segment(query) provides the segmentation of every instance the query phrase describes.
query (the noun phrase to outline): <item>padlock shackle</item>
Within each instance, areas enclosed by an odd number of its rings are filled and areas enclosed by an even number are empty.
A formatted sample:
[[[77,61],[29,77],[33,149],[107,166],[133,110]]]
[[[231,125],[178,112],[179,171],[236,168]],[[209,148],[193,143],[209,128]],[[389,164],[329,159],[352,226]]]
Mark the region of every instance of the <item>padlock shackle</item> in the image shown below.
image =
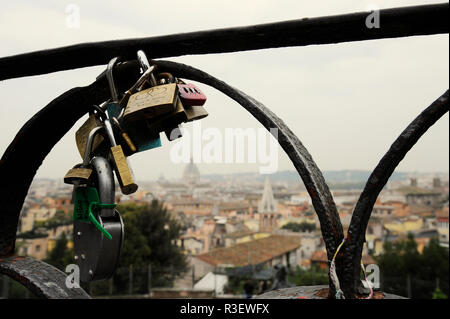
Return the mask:
[[[139,50],[138,49],[137,54],[138,61],[140,65],[144,72],[149,69],[150,69],[151,66],[147,57],[144,51],[143,50]],[[153,74],[151,72],[150,77],[150,83],[152,86],[156,86],[157,84],[157,82]]]
[[[140,87],[150,76],[150,81],[152,81],[152,76],[153,76],[152,72],[153,72],[155,68],[154,64],[153,66],[151,66],[147,69],[144,72],[132,87],[128,90],[129,92],[129,94],[134,94],[138,87]]]
[[[168,80],[168,83],[176,83],[176,79],[171,73],[167,72],[160,72],[162,73],[158,73],[156,77],[158,78],[156,79],[160,79],[165,78]]]
[[[105,119],[103,123],[107,134],[111,144],[113,147],[117,145],[116,142],[114,135],[113,130],[111,123],[109,119]]]
[[[108,114],[103,108],[103,107],[106,103],[104,102],[99,106],[95,104],[92,105],[92,107],[96,112],[97,110],[98,117],[101,119],[99,120],[104,120],[108,118]]]
[[[83,166],[87,167],[88,166],[90,161],[90,157],[92,150],[93,143],[96,135],[99,131],[100,130],[104,128],[102,126],[98,126],[91,130],[88,136],[87,143],[86,141],[86,146],[83,159]]]
[[[118,102],[118,95],[116,87],[114,81],[113,74],[113,70],[115,65],[118,61],[118,57],[113,57],[109,62],[107,66],[106,75],[106,76],[113,101],[114,102]]]

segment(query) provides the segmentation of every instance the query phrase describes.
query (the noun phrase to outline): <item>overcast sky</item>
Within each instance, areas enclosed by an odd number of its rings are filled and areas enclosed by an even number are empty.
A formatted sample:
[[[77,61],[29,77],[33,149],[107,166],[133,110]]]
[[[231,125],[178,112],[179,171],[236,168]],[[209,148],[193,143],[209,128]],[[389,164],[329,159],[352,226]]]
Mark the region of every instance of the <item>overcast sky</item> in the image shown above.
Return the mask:
[[[308,149],[321,170],[356,169],[372,170],[397,136],[422,110],[449,88],[448,60],[449,56],[448,35],[431,36],[330,45],[299,47],[197,56],[185,56],[171,59],[202,69],[249,94],[273,110],[293,131]],[[372,4],[382,8],[434,3],[438,1],[413,0],[357,1],[344,0],[316,1],[281,0],[235,1],[67,1],[56,0],[52,1],[2,1],[0,13],[0,57],[37,50],[85,42],[161,35],[217,28],[248,25],[303,18],[364,11]],[[2,104],[0,111],[0,152],[4,151],[24,123],[54,98],[73,87],[89,85],[106,66],[98,66],[0,82],[0,93]],[[400,164],[398,171],[448,171],[449,159],[449,113],[430,129]],[[208,99],[206,107],[210,115],[201,122],[203,128],[217,128],[224,132],[225,128],[257,128],[262,127],[250,114],[233,101],[214,89],[200,84]],[[163,147],[134,155],[130,159],[136,178],[141,180],[157,178],[161,173],[170,178],[181,176],[184,165],[171,163],[169,156],[172,145],[162,136]],[[37,173],[38,177],[62,178],[69,168],[81,161],[75,145],[75,132],[87,118],[83,117],[54,148]],[[260,164],[211,164],[199,163],[201,173],[257,172]],[[66,8],[72,2],[80,8],[80,28],[68,28],[66,24]],[[293,166],[280,147],[278,170],[294,170]],[[192,125],[185,125],[186,130],[191,130]]]

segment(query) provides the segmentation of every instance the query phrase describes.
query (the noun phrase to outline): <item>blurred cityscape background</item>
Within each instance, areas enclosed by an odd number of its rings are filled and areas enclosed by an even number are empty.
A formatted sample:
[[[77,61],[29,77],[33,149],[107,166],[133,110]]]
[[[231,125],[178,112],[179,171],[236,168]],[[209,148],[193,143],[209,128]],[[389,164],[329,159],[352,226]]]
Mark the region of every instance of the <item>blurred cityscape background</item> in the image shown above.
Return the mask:
[[[125,243],[119,267],[113,278],[82,286],[95,298],[244,298],[277,288],[299,285],[328,284],[328,263],[319,223],[309,196],[297,173],[293,171],[286,171],[266,176],[255,174],[203,175],[192,160],[178,179],[167,179],[162,175],[155,181],[139,181],[140,189],[132,196],[123,196],[117,187],[116,200],[125,224]],[[379,197],[372,213],[367,231],[363,259],[365,265],[376,264],[380,269],[380,290],[412,298],[446,298],[448,294],[449,254],[449,173],[416,173],[396,172]],[[35,179],[30,189],[20,217],[16,246],[16,253],[44,260],[64,271],[66,266],[74,262],[72,235],[72,188],[61,180]],[[354,206],[370,171],[325,171],[324,176],[331,189],[346,233]],[[1,276],[0,295],[4,298],[35,298],[18,283]]]

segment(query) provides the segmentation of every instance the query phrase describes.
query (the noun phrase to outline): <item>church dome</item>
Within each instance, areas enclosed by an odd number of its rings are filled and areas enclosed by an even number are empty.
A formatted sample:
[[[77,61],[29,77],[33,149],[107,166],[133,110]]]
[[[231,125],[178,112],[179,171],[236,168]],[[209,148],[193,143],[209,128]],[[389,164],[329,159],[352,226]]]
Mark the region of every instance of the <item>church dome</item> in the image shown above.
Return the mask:
[[[193,159],[191,157],[191,160],[189,164],[187,164],[184,170],[183,175],[183,182],[189,185],[194,185],[198,183],[200,179],[200,173],[198,167],[193,163]]]

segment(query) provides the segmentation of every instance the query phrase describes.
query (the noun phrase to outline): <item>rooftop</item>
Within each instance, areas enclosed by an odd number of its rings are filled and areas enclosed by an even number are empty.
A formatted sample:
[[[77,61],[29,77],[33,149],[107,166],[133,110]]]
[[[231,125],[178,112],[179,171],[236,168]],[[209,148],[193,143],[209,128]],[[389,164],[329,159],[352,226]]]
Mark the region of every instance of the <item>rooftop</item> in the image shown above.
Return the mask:
[[[197,255],[196,258],[215,266],[226,264],[237,267],[249,265],[249,264],[256,265],[266,262],[276,257],[296,249],[300,246],[300,236],[291,236],[273,235],[268,237],[239,244],[229,247],[216,249],[207,253]]]
[[[405,186],[397,189],[399,192],[404,194],[405,195],[440,195],[440,192],[438,192],[435,190],[426,189],[414,186]]]

